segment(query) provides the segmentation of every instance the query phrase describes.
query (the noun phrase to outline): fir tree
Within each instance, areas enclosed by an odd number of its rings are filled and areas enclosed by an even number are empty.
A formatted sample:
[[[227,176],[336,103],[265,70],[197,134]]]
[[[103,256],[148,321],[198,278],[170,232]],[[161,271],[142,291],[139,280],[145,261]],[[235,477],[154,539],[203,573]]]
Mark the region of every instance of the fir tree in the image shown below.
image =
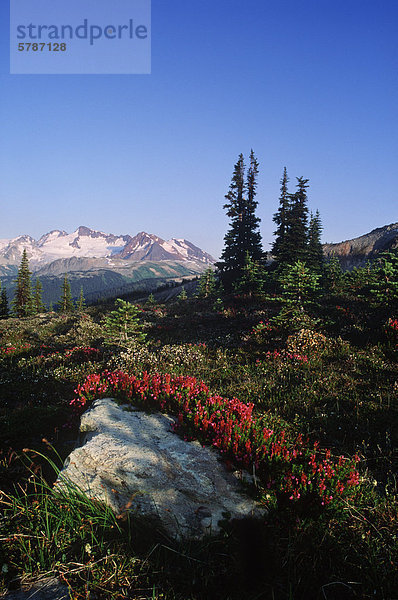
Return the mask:
[[[385,308],[387,312],[390,311],[395,315],[398,310],[398,248],[381,253],[380,257],[374,271],[373,281],[371,281],[371,296]]]
[[[23,317],[32,314],[33,310],[33,306],[31,286],[31,273],[29,269],[29,263],[26,249],[24,249],[16,281],[16,289],[13,304],[13,312],[18,317]]]
[[[42,285],[40,279],[37,278],[36,281],[34,293],[33,298],[33,303],[34,311],[37,313],[45,312],[45,306],[42,300]]]
[[[150,293],[147,299],[146,303],[148,306],[152,306],[156,304],[156,301],[154,296],[153,293]]]
[[[285,252],[286,263],[291,265],[299,261],[303,261],[307,260],[308,248],[307,244],[308,240],[308,217],[307,196],[308,180],[301,177],[297,178],[297,191],[290,198],[290,209],[288,213]]]
[[[81,286],[80,294],[78,299],[77,302],[76,307],[79,312],[81,312],[86,308],[86,304],[83,291],[83,286]]]
[[[288,181],[289,181],[286,168],[285,166],[281,183],[281,191],[279,199],[279,206],[278,211],[274,214],[273,219],[277,226],[277,230],[273,233],[276,237],[272,247],[272,254],[277,262],[280,264],[284,264],[288,262],[287,236],[290,212],[290,196],[288,192]]]
[[[261,244],[261,238],[259,230],[260,219],[256,216],[255,211],[258,204],[255,199],[256,193],[258,169],[258,163],[252,150],[250,156],[250,164],[245,182],[245,169],[244,158],[241,153],[235,166],[229,190],[225,197],[227,201],[224,206],[231,221],[230,228],[224,238],[225,245],[221,256],[221,260],[217,265],[220,270],[222,278],[227,287],[231,287],[232,283],[241,275],[245,262],[247,251],[253,260],[261,260],[264,256]]]
[[[334,294],[339,294],[343,292],[344,286],[344,274],[342,270],[340,262],[336,255],[333,255],[330,259],[324,266],[323,273],[326,289],[330,292]]]
[[[235,165],[231,183],[229,190],[225,197],[227,201],[222,208],[227,209],[227,215],[231,220],[230,228],[224,238],[225,245],[221,257],[221,262],[216,266],[219,266],[224,281],[232,280],[236,277],[240,267],[243,265],[245,253],[243,249],[243,210],[244,179],[245,167],[243,154],[240,154],[238,161]]]
[[[115,310],[110,312],[104,319],[104,330],[106,343],[117,345],[127,348],[132,341],[145,342],[146,335],[142,330],[142,326],[139,321],[139,315],[140,309],[135,305],[118,298],[115,303]]]
[[[322,226],[319,211],[317,210],[314,216],[311,212],[308,233],[308,245],[307,264],[315,270],[315,271],[320,272],[323,265],[323,250],[321,242],[321,238]]]
[[[250,296],[254,293],[259,293],[263,291],[264,277],[264,269],[255,261],[251,257],[247,251],[245,263],[242,271],[242,275],[240,277],[235,283],[234,287],[236,291],[245,293]]]
[[[1,290],[0,299],[0,319],[3,319],[8,318],[9,314],[8,301],[6,288],[2,288]],[[1,284],[0,282],[0,286],[1,288]]]
[[[245,237],[244,241],[245,251],[245,261],[247,253],[253,261],[257,262],[264,259],[264,254],[262,246],[261,235],[259,229],[260,219],[256,215],[256,211],[258,203],[255,199],[257,192],[257,186],[258,168],[259,164],[254,154],[253,150],[251,150],[250,159],[250,164],[247,175],[246,191],[247,197],[244,222],[245,230]]]
[[[178,300],[183,301],[187,300],[187,293],[183,285],[181,293],[178,296]]]
[[[215,294],[216,282],[213,269],[210,267],[204,271],[199,280],[198,296],[200,297],[207,298],[212,296]]]
[[[315,273],[302,262],[298,261],[292,265],[286,267],[279,277],[279,282],[282,289],[282,303],[287,304],[294,305],[303,310],[305,305],[313,299],[320,290],[319,280],[321,275]]]
[[[71,289],[70,284],[68,280],[67,274],[66,272],[63,280],[60,304],[60,308],[61,312],[65,313],[72,312],[74,309],[73,301],[72,300]]]

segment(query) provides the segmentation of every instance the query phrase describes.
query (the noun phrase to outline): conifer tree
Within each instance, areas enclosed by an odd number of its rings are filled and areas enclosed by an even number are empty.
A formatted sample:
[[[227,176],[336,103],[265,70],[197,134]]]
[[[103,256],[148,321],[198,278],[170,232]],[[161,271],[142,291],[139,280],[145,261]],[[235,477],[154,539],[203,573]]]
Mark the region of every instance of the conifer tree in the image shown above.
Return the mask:
[[[302,310],[305,304],[311,301],[319,291],[320,287],[319,283],[320,275],[315,273],[302,262],[298,261],[292,265],[287,266],[285,270],[281,274],[279,278],[279,282],[282,289],[282,304],[294,304]]]
[[[344,274],[342,270],[340,262],[336,255],[332,255],[329,261],[325,263],[323,271],[325,284],[326,288],[332,293],[338,294],[343,292],[344,286]]]
[[[398,310],[398,248],[381,253],[377,264],[374,269],[373,281],[371,281],[371,288],[370,292],[372,297],[378,302],[383,305],[386,310],[391,311],[394,315]]]
[[[289,181],[286,167],[284,167],[283,176],[281,180],[281,191],[279,199],[279,206],[278,211],[274,214],[273,219],[277,226],[277,230],[273,233],[276,237],[272,247],[272,254],[277,262],[280,264],[284,264],[288,262],[287,240],[290,209],[290,196],[288,192],[288,181]]]
[[[146,303],[147,305],[152,306],[156,304],[156,301],[154,296],[152,292],[151,292],[148,297]]]
[[[34,311],[37,313],[45,312],[45,306],[42,300],[42,286],[41,282],[39,278],[37,278],[36,281],[34,293],[33,298],[33,303]]]
[[[16,281],[16,289],[13,304],[13,312],[18,317],[23,317],[32,314],[33,308],[31,285],[31,273],[29,269],[29,263],[26,249],[24,249]]]
[[[77,302],[76,307],[79,312],[81,312],[86,308],[86,304],[83,291],[83,286],[81,286],[80,294],[78,299]]]
[[[178,296],[178,300],[184,301],[188,299],[187,293],[183,285],[182,290]]]
[[[224,206],[231,221],[230,228],[224,238],[225,243],[220,262],[216,265],[220,270],[222,279],[227,287],[231,287],[233,283],[241,275],[245,262],[247,252],[256,261],[263,259],[264,255],[262,248],[259,227],[260,220],[255,213],[258,204],[255,199],[256,193],[258,169],[258,163],[252,150],[250,156],[250,164],[245,181],[245,169],[244,158],[241,153],[235,166],[229,191],[225,197],[227,202]]]
[[[314,216],[311,211],[308,233],[308,247],[307,264],[318,272],[321,271],[323,264],[323,251],[321,239],[322,226],[319,211],[317,210]]]
[[[67,273],[65,274],[62,286],[62,292],[60,304],[60,308],[61,312],[67,313],[68,312],[72,312],[74,309],[71,292],[70,284],[68,280]]]
[[[286,243],[286,260],[287,264],[293,264],[300,260],[303,261],[307,260],[308,250],[307,244],[308,240],[308,217],[307,196],[308,180],[298,176],[297,181],[297,191],[291,197],[288,217]]]
[[[8,318],[9,314],[8,301],[6,288],[1,288],[1,281],[0,284],[1,291],[0,296],[0,317],[1,319]]]
[[[199,284],[198,295],[200,297],[207,298],[215,294],[216,282],[213,269],[210,267],[204,271],[201,276],[199,280]]]
[[[245,293],[250,296],[254,293],[259,293],[263,291],[264,277],[265,277],[264,268],[251,258],[247,251],[245,264],[242,271],[242,275],[240,277],[235,283],[234,287],[236,291]]]
[[[257,181],[259,164],[254,154],[253,150],[251,150],[250,157],[250,164],[248,170],[246,182],[246,193],[247,197],[244,215],[245,237],[244,241],[245,251],[245,261],[247,253],[253,261],[258,262],[264,260],[264,254],[262,246],[261,235],[259,229],[260,219],[256,215],[256,211],[258,203],[255,199],[257,192]]]
[[[228,286],[233,280],[237,278],[240,269],[244,263],[245,252],[243,243],[244,237],[244,229],[243,225],[244,213],[244,199],[243,197],[245,185],[244,179],[245,171],[245,167],[243,154],[240,155],[236,164],[235,163],[232,179],[229,190],[225,197],[227,201],[222,208],[227,209],[227,215],[231,221],[231,225],[224,238],[225,245],[221,257],[221,262],[217,264],[221,272],[222,279]]]
[[[104,325],[105,339],[106,343],[118,345],[127,348],[132,341],[145,342],[146,335],[142,330],[142,326],[139,321],[139,314],[140,310],[137,306],[119,298],[115,302],[115,310],[111,311],[104,319]]]

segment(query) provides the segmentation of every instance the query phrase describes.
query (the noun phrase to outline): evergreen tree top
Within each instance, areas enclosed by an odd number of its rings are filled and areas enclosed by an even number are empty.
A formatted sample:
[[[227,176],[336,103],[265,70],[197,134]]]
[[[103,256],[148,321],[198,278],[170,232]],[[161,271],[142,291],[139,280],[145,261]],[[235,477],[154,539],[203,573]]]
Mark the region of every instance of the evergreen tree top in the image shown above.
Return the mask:
[[[225,197],[228,202],[224,206],[230,219],[230,227],[224,238],[225,245],[221,257],[221,262],[217,264],[221,272],[221,276],[227,286],[239,277],[245,264],[246,252],[254,260],[258,261],[264,258],[259,227],[260,219],[256,216],[255,211],[258,203],[255,199],[256,194],[258,170],[259,163],[251,149],[249,167],[246,174],[243,154],[240,154],[237,162],[234,167],[233,175],[228,193]],[[232,281],[227,283],[227,278]],[[228,277],[224,276],[228,272]]]

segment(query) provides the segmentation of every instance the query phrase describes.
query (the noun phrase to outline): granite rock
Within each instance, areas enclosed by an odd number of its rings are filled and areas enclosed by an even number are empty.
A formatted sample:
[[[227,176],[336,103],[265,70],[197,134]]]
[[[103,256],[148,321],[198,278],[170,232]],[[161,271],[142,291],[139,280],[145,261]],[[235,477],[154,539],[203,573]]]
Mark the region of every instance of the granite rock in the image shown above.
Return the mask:
[[[67,480],[75,484],[88,496],[105,502],[119,515],[129,510],[146,517],[159,521],[169,536],[180,538],[201,538],[205,533],[212,534],[219,532],[219,522],[224,519],[227,512],[232,520],[250,517],[261,517],[264,512],[242,489],[242,485],[221,461],[218,452],[197,442],[187,442],[172,432],[174,418],[159,413],[149,414],[129,406],[120,406],[110,398],[96,401],[81,417],[80,432],[80,444],[67,459],[56,485],[63,486]]]

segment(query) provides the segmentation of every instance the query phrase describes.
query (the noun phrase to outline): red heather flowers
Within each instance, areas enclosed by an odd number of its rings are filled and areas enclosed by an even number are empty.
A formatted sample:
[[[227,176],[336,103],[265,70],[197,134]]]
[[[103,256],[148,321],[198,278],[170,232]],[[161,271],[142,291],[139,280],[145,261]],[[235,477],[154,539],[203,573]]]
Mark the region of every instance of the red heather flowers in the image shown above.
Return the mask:
[[[284,351],[280,351],[275,349],[274,351],[267,351],[265,355],[265,360],[276,360],[285,358],[292,361],[303,362],[308,362],[308,356],[303,354],[295,353],[289,353]]]
[[[31,344],[27,343],[25,344],[17,346],[9,345],[5,347],[0,347],[0,355],[7,356],[13,355],[19,352],[25,351],[30,349],[31,348]]]
[[[66,350],[64,355],[66,358],[70,358],[81,361],[86,361],[99,358],[100,352],[98,349],[89,347],[75,347],[69,350]]]
[[[174,429],[184,434],[185,439],[198,439],[215,447],[229,460],[240,466],[253,469],[264,486],[275,491],[278,498],[292,501],[309,500],[321,506],[337,503],[353,494],[353,488],[359,484],[359,474],[356,469],[357,455],[351,460],[341,456],[337,460],[332,457],[330,451],[320,452],[318,442],[309,445],[300,434],[295,437],[283,430],[277,431],[269,427],[266,417],[253,415],[253,403],[245,403],[236,398],[229,399],[211,394],[209,388],[202,382],[193,377],[143,373],[141,378],[119,371],[91,375],[75,391],[78,396],[70,403],[79,413],[96,398],[111,396],[145,407],[170,412],[177,417]]]
[[[251,334],[252,336],[256,336],[260,334],[265,331],[272,331],[273,328],[272,328],[271,324],[267,321],[260,321],[257,325],[252,328]]]
[[[386,325],[386,333],[389,334],[393,333],[393,334],[397,335],[398,333],[398,319],[395,319],[389,318]]]

